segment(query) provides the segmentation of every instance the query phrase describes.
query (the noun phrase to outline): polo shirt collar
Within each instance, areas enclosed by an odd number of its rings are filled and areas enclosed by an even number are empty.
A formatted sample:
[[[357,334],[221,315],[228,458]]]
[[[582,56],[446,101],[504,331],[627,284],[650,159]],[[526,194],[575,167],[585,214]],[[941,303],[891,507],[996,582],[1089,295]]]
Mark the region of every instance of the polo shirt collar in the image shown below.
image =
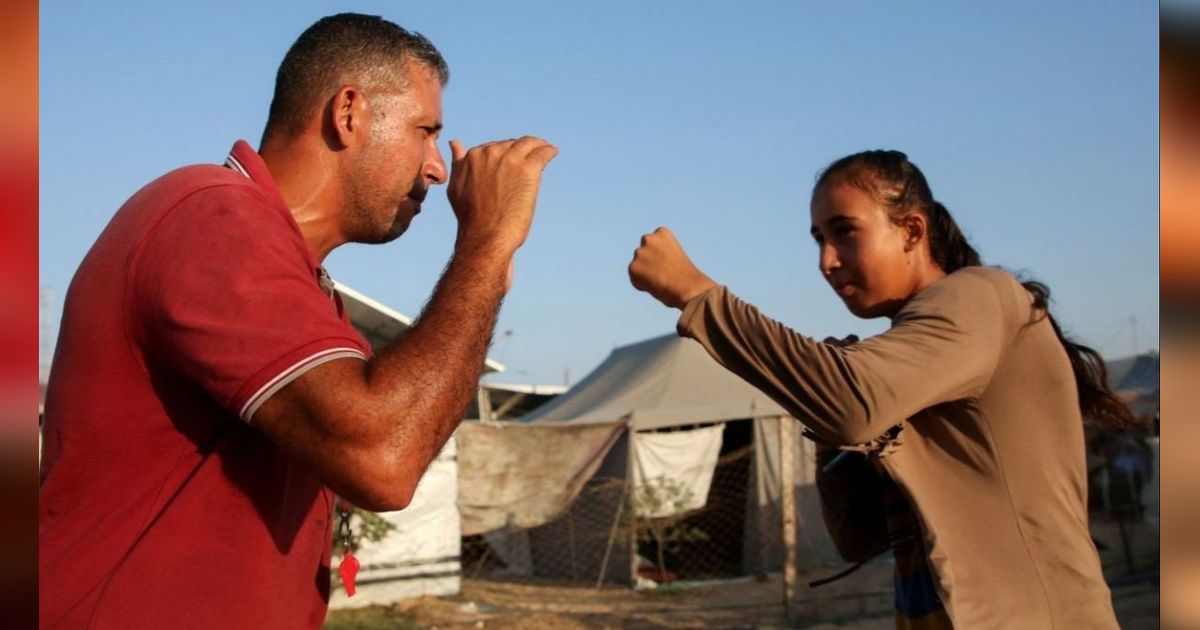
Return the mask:
[[[224,165],[232,169],[253,181],[262,188],[283,208],[287,207],[273,180],[268,168],[256,151],[244,140],[239,139],[235,143],[225,161]]]

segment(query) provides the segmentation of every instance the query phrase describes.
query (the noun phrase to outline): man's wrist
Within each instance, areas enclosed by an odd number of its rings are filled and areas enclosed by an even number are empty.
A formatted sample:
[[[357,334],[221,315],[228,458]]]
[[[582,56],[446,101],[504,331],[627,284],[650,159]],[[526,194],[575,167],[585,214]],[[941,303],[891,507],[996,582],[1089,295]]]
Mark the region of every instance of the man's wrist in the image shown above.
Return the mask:
[[[515,254],[519,246],[506,243],[501,238],[489,238],[473,237],[461,232],[457,236],[454,248],[454,255],[476,258],[490,258],[507,263]]]

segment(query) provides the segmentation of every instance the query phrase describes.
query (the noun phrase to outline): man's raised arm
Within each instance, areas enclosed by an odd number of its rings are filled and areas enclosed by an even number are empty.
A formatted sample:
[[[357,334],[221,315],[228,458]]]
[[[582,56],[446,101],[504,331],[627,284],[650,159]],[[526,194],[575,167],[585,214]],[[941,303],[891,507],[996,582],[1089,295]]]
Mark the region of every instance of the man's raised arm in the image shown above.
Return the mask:
[[[535,137],[484,144],[466,151],[456,140],[451,142],[453,162],[447,193],[459,224],[453,255],[430,300],[413,328],[368,362],[348,358],[331,361],[307,371],[262,403],[250,422],[308,466],[336,492],[361,507],[378,511],[400,509],[408,504],[423,473],[459,423],[477,387],[502,299],[511,284],[511,262],[529,232],[542,172],[558,149]]]

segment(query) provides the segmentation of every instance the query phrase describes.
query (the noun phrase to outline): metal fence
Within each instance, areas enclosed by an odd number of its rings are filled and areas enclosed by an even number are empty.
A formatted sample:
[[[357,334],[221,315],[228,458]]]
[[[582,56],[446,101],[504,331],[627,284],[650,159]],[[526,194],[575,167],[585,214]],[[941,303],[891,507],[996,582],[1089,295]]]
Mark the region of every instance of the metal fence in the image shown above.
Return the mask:
[[[730,578],[761,572],[757,559],[747,557],[760,547],[757,527],[753,525],[750,491],[752,485],[753,445],[742,445],[719,456],[706,502],[702,508],[659,518],[644,517],[637,514],[656,511],[646,508],[674,500],[672,486],[633,487],[629,480],[598,476],[591,480],[564,514],[542,526],[526,529],[510,529],[463,538],[462,553],[464,576],[472,577],[545,579],[595,584],[665,582]]]

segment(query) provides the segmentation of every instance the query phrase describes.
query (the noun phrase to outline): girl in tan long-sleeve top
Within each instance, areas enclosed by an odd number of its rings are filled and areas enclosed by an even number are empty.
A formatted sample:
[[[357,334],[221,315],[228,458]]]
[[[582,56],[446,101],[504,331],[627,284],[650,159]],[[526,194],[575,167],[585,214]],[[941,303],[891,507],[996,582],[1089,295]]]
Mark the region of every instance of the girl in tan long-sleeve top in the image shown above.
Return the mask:
[[[635,287],[682,311],[677,331],[700,342],[716,360],[772,397],[806,425],[808,435],[823,445],[821,460],[831,462],[838,451],[859,451],[830,466],[819,482],[830,532],[843,556],[857,560],[890,546],[896,558],[896,620],[898,628],[1116,628],[1111,598],[1087,524],[1086,477],[1082,414],[1110,425],[1132,425],[1130,413],[1109,392],[1100,355],[1065,338],[1047,310],[1048,290],[1037,282],[1022,283],[1002,270],[984,266],[945,208],[935,200],[922,173],[902,152],[870,150],[835,161],[819,178],[811,199],[812,235],[820,250],[820,271],[853,314],[864,318],[889,317],[893,325],[884,333],[847,346],[818,342],[770,319],[698,270],[665,227],[645,236],[628,271]]]

